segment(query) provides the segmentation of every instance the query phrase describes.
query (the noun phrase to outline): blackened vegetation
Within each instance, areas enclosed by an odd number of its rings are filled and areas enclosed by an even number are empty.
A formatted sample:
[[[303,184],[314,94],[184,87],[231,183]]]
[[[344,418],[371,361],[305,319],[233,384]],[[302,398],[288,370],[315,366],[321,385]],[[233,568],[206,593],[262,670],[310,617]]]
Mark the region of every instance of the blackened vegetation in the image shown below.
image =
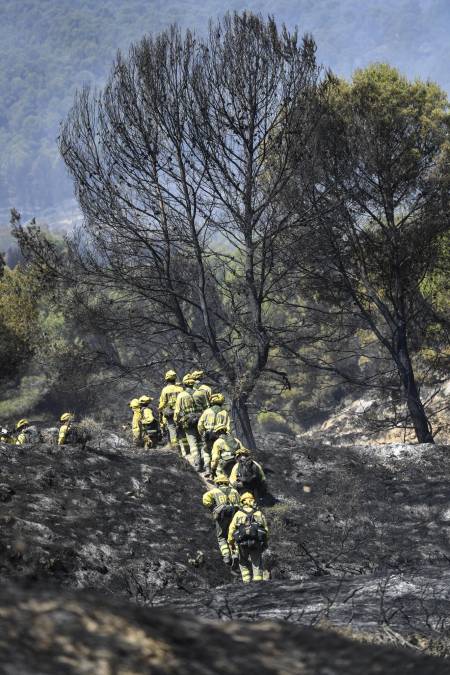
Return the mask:
[[[101,672],[144,674],[148,673],[182,675],[191,672],[207,675],[214,673],[230,674],[243,671],[262,675],[303,673],[313,675],[332,672],[338,675],[378,675],[381,671],[385,675],[443,675],[448,672],[447,664],[434,658],[403,650],[357,644],[332,633],[326,635],[308,628],[268,621],[258,624],[212,621],[159,609],[151,610],[116,604],[109,598],[93,593],[55,593],[51,590],[24,592],[10,584],[0,587],[0,646],[3,668],[11,675],[33,675],[37,672],[48,673],[87,673],[95,675]]]
[[[2,482],[0,493],[0,515],[2,530],[0,549],[1,576],[36,583],[50,582],[65,586],[93,588],[147,602],[164,587],[172,584],[184,586],[219,583],[223,577],[219,560],[209,559],[202,569],[201,577],[188,560],[194,558],[198,549],[214,550],[215,542],[208,517],[195,495],[201,494],[201,485],[195,472],[184,462],[177,463],[175,454],[161,451],[151,456],[147,453],[137,455],[123,449],[108,452],[91,449],[84,451],[72,447],[42,446],[31,447],[1,446]]]
[[[448,656],[450,597],[448,579],[450,513],[448,503],[449,448],[430,445],[328,446],[321,442],[300,442],[279,433],[257,439],[260,446],[257,459],[263,463],[276,504],[265,509],[270,529],[270,546],[265,558],[273,580],[247,589],[222,564],[209,513],[201,506],[201,495],[205,487],[188,463],[169,450],[137,451],[106,437],[103,443],[85,451],[48,445],[29,447],[1,446],[0,520],[2,528],[0,548],[1,577],[32,588],[42,584],[60,587],[93,589],[146,606],[170,606],[178,610],[221,619],[279,619],[314,626],[325,624],[371,641],[389,642]]]

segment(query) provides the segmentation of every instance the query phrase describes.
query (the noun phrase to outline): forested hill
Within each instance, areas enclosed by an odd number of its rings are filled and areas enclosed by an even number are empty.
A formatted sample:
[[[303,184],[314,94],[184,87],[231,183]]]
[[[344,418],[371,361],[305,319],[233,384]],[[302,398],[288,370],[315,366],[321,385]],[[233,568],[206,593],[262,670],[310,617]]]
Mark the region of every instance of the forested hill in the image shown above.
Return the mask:
[[[13,205],[23,212],[42,216],[46,209],[60,207],[73,192],[59,157],[56,142],[59,123],[69,108],[76,88],[85,81],[102,84],[117,48],[125,48],[144,33],[156,32],[174,21],[201,31],[209,20],[229,9],[248,9],[265,14],[274,12],[274,4],[268,0],[227,0],[208,0],[200,4],[191,0],[72,0],[1,0],[0,7],[0,93],[0,225],[6,224],[8,208]],[[348,76],[354,68],[375,60],[389,61],[409,75],[433,79],[450,91],[448,64],[450,60],[450,12],[448,0],[356,0],[280,0],[276,6],[276,18],[292,27],[297,23],[301,32],[311,31],[318,44],[319,59],[338,73]]]

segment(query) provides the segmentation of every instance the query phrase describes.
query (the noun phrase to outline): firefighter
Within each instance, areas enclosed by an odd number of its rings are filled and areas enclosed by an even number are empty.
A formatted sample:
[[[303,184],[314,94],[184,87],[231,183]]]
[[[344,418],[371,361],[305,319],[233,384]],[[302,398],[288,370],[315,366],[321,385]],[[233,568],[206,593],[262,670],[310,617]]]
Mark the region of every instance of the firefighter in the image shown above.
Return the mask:
[[[211,511],[215,522],[217,540],[223,561],[226,565],[231,565],[232,561],[232,556],[227,539],[227,535],[230,524],[235,513],[239,509],[240,503],[240,498],[238,493],[234,488],[230,487],[228,477],[223,474],[218,474],[214,481],[217,486],[203,494],[203,505]]]
[[[199,453],[199,439],[197,427],[200,416],[200,414],[197,410],[193,396],[194,392],[193,386],[195,381],[189,373],[183,377],[183,390],[178,394],[175,405],[174,414],[174,421],[180,431],[180,434],[184,434],[186,439],[194,468],[199,471],[201,470],[201,461]],[[186,456],[186,449],[181,437],[180,444],[181,455]]]
[[[139,402],[141,414],[140,424],[141,430],[141,438],[143,446],[146,450],[157,446],[159,435],[159,426],[153,410],[150,404],[153,399],[147,395],[143,395],[139,398]]]
[[[183,387],[176,383],[177,379],[176,371],[172,370],[168,370],[165,374],[165,380],[166,384],[161,391],[158,408],[160,423],[162,427],[167,428],[169,435],[170,443],[174,448],[178,443],[177,429],[174,420],[174,411],[177,397],[179,393],[183,391]]]
[[[268,529],[266,520],[264,515],[259,509],[252,494],[246,491],[241,497],[241,507],[234,515],[229,528],[227,540],[232,553],[237,551],[240,571],[243,583],[260,582],[265,578],[262,555],[268,544]]]
[[[227,433],[230,433],[231,423],[229,415],[227,411],[224,407],[224,396],[220,393],[216,393],[211,396],[210,405],[207,409],[203,411],[198,423],[198,430],[201,440],[201,450],[204,473],[206,478],[210,477],[211,471],[211,456],[213,444],[217,438],[214,429],[216,425],[225,425]]]
[[[211,462],[211,473],[213,477],[216,473],[224,473],[228,475],[236,460],[236,451],[243,446],[239,439],[238,439],[228,432],[226,423],[223,421],[216,424],[214,431],[217,437],[213,444]]]

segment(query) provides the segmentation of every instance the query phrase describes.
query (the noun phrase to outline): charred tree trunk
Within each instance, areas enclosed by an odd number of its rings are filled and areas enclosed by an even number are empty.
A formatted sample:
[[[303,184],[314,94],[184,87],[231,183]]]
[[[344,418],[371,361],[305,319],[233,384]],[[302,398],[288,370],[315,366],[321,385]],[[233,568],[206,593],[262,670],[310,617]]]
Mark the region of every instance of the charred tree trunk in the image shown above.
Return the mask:
[[[395,343],[395,358],[398,370],[405,396],[408,409],[416,435],[417,439],[419,443],[434,443],[431,426],[422,403],[415,378],[407,343],[406,328],[402,325],[398,331]]]
[[[247,397],[242,395],[232,401],[232,417],[237,436],[242,438],[248,448],[253,450],[257,447],[252,428],[248,410]]]

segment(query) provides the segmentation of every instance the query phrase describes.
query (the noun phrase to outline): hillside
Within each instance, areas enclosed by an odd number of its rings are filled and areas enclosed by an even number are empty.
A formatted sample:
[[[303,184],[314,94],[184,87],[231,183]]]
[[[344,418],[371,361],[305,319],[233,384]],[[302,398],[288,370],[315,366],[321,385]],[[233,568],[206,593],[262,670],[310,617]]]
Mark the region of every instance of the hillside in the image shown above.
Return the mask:
[[[0,38],[2,46],[0,73],[0,224],[6,230],[9,207],[14,206],[27,217],[34,215],[53,223],[57,228],[66,217],[67,202],[72,196],[72,188],[58,154],[56,141],[60,121],[68,111],[76,88],[87,82],[98,85],[103,83],[118,48],[125,49],[145,33],[156,33],[173,22],[202,32],[209,20],[228,10],[250,9],[265,14],[273,12],[273,4],[264,0],[253,0],[244,5],[240,0],[231,0],[227,3],[210,0],[200,6],[196,3],[178,0],[171,3],[142,0],[109,0],[99,3],[94,0],[3,0],[0,9]],[[347,0],[322,0],[316,3],[288,0],[277,5],[277,20],[286,22],[291,28],[298,24],[300,32],[311,31],[318,43],[318,59],[339,74],[347,76],[356,68],[373,61],[389,61],[408,75],[434,79],[445,88],[450,89],[447,64],[450,54],[447,36],[450,26],[448,3],[444,0],[404,0],[394,3]]]
[[[276,504],[266,510],[271,534],[270,547],[265,556],[273,580],[260,587],[245,588],[222,564],[209,515],[200,504],[205,485],[189,465],[171,450],[135,451],[121,436],[105,431],[86,451],[49,445],[30,447],[0,446],[2,472],[0,490],[0,568],[3,581],[13,582],[28,593],[30,600],[44,588],[57,606],[64,590],[94,590],[121,603],[113,611],[129,620],[133,612],[128,603],[166,608],[211,619],[279,620],[336,631],[365,642],[394,644],[437,655],[449,655],[448,617],[450,608],[448,565],[450,554],[448,535],[448,477],[450,468],[448,447],[422,445],[348,446],[274,434],[259,438],[258,458],[265,467]],[[60,623],[61,643],[71,639],[74,617]],[[81,603],[84,626],[89,624],[90,597],[82,594],[75,602]],[[94,652],[100,647],[97,641],[85,636]],[[25,621],[25,615],[18,610],[13,621]],[[142,626],[147,625],[145,615],[136,615]],[[42,659],[56,659],[54,649]],[[176,619],[181,631],[186,619]],[[281,635],[291,630],[284,622]],[[0,653],[5,654],[5,644],[0,641]],[[258,622],[254,630],[265,630]]]
[[[199,675],[245,673],[292,675],[300,673],[307,675],[379,675],[443,675],[448,672],[447,665],[437,659],[400,649],[357,644],[336,635],[328,635],[325,644],[323,632],[278,622],[249,623],[208,621],[161,610],[142,609],[116,603],[98,594],[86,593],[59,594],[49,590],[24,592],[14,586],[1,587],[0,614],[0,650],[4,671],[11,675],[32,675],[43,673],[98,675],[104,673],[122,675],[195,673]],[[19,649],[18,634],[21,638]]]

